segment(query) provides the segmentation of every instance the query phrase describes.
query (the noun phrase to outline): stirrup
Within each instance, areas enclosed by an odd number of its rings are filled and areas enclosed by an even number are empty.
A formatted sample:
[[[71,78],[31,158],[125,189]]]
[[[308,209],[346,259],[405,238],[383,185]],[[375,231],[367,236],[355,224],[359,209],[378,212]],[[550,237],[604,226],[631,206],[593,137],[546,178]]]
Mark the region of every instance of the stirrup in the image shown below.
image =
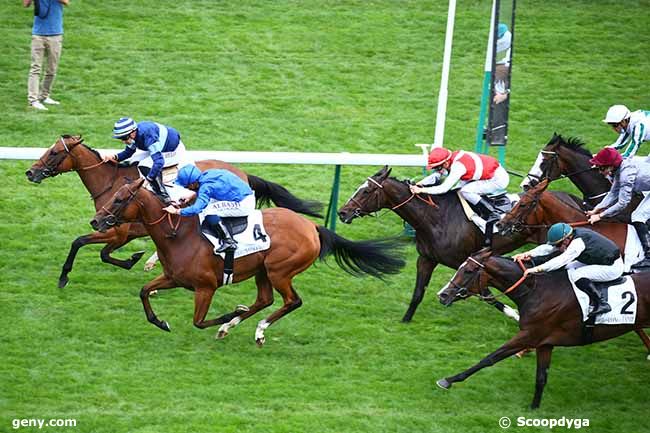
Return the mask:
[[[219,247],[215,249],[215,252],[222,253],[228,251],[232,251],[236,250],[237,246],[237,243],[233,240],[223,240],[223,241]]]

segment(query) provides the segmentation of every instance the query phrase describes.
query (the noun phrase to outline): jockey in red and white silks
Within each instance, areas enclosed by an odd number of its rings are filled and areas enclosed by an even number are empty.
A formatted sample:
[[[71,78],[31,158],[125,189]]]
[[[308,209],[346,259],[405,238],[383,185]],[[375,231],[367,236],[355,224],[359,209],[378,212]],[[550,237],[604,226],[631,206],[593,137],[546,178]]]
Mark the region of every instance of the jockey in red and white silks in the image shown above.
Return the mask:
[[[410,190],[414,193],[442,194],[451,190],[460,181],[460,193],[467,201],[473,204],[480,204],[482,195],[496,193],[507,188],[509,181],[509,175],[496,159],[490,156],[466,151],[453,151],[440,147],[432,150],[430,154],[427,169],[433,169],[447,175],[446,179],[439,185],[424,187],[417,185],[412,185]]]

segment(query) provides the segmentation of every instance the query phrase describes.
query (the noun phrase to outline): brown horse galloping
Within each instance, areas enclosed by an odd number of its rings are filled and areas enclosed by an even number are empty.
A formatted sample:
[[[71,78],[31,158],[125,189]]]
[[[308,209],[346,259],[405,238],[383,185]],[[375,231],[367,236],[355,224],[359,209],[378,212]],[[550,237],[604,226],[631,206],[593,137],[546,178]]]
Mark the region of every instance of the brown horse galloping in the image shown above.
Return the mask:
[[[550,364],[552,351],[555,346],[578,346],[606,340],[622,335],[630,331],[650,327],[650,273],[633,274],[632,278],[635,284],[638,298],[636,320],[634,324],[626,325],[596,325],[590,337],[584,334],[581,311],[565,271],[548,273],[529,278],[517,285],[523,274],[522,268],[510,258],[493,256],[490,250],[482,250],[466,260],[448,284],[439,293],[440,302],[447,306],[458,300],[474,295],[485,296],[488,284],[503,292],[517,304],[521,317],[519,322],[520,330],[513,338],[475,365],[459,374],[439,380],[436,384],[445,389],[449,389],[453,383],[463,381],[473,374],[527,348],[537,348],[537,367],[535,392],[531,407],[535,408],[539,407]]]
[[[94,201],[96,211],[100,209],[125,182],[127,178],[137,179],[140,175],[135,165],[126,166],[103,162],[99,153],[85,145],[81,136],[63,135],[26,172],[27,180],[39,184],[43,179],[56,176],[64,172],[76,171]],[[137,252],[126,260],[112,258],[111,253],[136,238],[146,236],[146,231],[140,223],[126,224],[103,233],[97,232],[81,236],[74,240],[62,269],[58,285],[62,289],[68,282],[68,275],[72,268],[74,260],[79,249],[87,244],[107,243],[100,253],[101,261],[126,269],[131,269],[141,258],[144,252]],[[294,196],[282,186],[251,175],[225,162],[216,160],[203,160],[196,163],[201,170],[213,168],[229,170],[248,183],[255,192],[259,204],[267,204],[271,201],[278,206],[286,207],[300,213],[320,217],[319,210],[322,205],[318,202],[302,200]]]
[[[508,214],[503,217],[497,224],[501,234],[508,235],[519,233],[530,236],[543,236],[551,225],[560,222],[564,222],[574,226],[581,225],[588,225],[587,217],[582,209],[572,206],[559,199],[553,194],[546,190],[550,182],[547,178],[521,195],[519,201]],[[614,241],[622,252],[625,252],[628,224],[617,222],[602,221],[593,225],[589,225],[591,229]],[[648,353],[647,357],[650,361],[650,339],[643,329],[635,331],[641,339]]]
[[[263,210],[264,227],[271,240],[270,249],[238,258],[234,264],[234,283],[255,277],[258,292],[256,301],[247,308],[241,308],[211,320],[205,320],[214,292],[222,284],[223,272],[223,260],[213,254],[213,247],[200,233],[198,218],[173,217],[163,211],[160,202],[153,193],[142,187],[145,180],[141,179],[131,184],[124,185],[104,207],[98,211],[91,223],[94,229],[103,231],[123,222],[142,222],[156,245],[164,273],[145,285],[141,290],[140,295],[148,321],[166,331],[170,330],[168,323],[158,319],[152,309],[149,299],[150,291],[181,287],[195,290],[194,326],[204,328],[221,324],[217,337],[222,339],[232,327],[273,303],[273,288],[280,292],[284,303],[282,307],[258,323],[255,337],[258,345],[262,345],[265,340],[264,331],[273,323],[303,303],[292,285],[292,278],[307,269],[318,259],[333,254],[338,264],[346,271],[354,275],[368,274],[377,277],[398,272],[404,265],[403,259],[390,257],[386,252],[397,247],[393,241],[374,241],[354,242],[345,239],[288,209],[276,208]]]

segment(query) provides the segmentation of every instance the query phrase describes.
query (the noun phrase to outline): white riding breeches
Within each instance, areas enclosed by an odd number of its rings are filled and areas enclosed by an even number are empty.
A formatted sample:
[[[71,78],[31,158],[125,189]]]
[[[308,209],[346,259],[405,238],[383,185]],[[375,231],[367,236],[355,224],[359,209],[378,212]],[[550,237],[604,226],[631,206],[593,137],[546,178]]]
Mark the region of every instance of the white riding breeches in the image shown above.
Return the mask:
[[[611,265],[589,265],[576,261],[571,263],[566,266],[570,279],[574,282],[582,278],[586,278],[593,281],[600,282],[615,280],[621,276],[625,270],[625,266],[622,258],[620,257]]]
[[[483,180],[466,181],[460,188],[460,192],[467,201],[473,204],[477,204],[480,200],[482,195],[490,194],[498,192],[507,188],[509,181],[509,176],[506,170],[500,165],[496,170],[492,178]]]
[[[637,207],[631,214],[631,223],[637,222],[641,222],[646,223],[650,218],[650,194],[647,194]]]
[[[187,153],[184,145],[181,140],[175,150],[170,152],[161,152],[164,159],[164,163],[163,168],[169,167],[178,164],[179,169],[188,164],[194,164],[194,162]],[[141,152],[137,152],[128,160],[134,161],[138,161],[137,157],[143,157],[138,164],[139,167],[146,167],[151,168],[153,164],[153,160],[148,151],[143,151]]]
[[[201,212],[201,219],[208,215],[217,215],[221,217],[231,217],[246,216],[250,214],[255,208],[256,203],[254,194],[250,194],[240,202],[232,201],[225,201],[211,200],[207,207]]]

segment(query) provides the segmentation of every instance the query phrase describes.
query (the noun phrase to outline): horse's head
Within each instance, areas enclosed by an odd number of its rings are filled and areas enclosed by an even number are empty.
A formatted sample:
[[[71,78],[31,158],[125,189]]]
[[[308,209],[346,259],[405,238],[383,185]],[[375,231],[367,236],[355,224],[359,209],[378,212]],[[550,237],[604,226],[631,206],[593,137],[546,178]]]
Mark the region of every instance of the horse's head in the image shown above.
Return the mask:
[[[501,235],[506,236],[523,231],[529,218],[535,210],[543,192],[545,191],[549,183],[549,179],[544,179],[535,186],[529,189],[521,195],[516,205],[497,223],[497,227]]]
[[[592,165],[588,162],[592,157],[591,153],[584,147],[585,143],[577,137],[570,137],[567,141],[560,135],[554,133],[554,135],[542,150],[543,160],[540,166],[542,173],[542,178],[547,178],[551,180],[555,180],[563,176],[569,176],[583,170],[588,171]]]
[[[140,212],[140,207],[144,205],[137,197],[143,190],[144,178],[141,178],[131,183],[128,183],[119,188],[118,190],[108,202],[99,209],[90,223],[94,230],[105,232],[109,229],[122,223],[136,221]]]
[[[72,153],[75,147],[84,142],[81,136],[62,135],[26,172],[26,175],[29,181],[36,183],[40,183],[44,178],[53,177],[61,173],[77,169],[77,160]]]
[[[457,300],[464,299],[474,295],[490,296],[487,286],[487,280],[488,276],[485,270],[484,262],[491,256],[492,252],[489,248],[485,248],[467,258],[459,268],[451,280],[438,293],[440,303],[448,307]]]
[[[388,166],[384,166],[381,170],[361,184],[353,195],[338,212],[340,220],[344,223],[350,223],[354,218],[364,216],[376,212],[386,206],[386,199],[383,184],[390,174],[391,170]]]

